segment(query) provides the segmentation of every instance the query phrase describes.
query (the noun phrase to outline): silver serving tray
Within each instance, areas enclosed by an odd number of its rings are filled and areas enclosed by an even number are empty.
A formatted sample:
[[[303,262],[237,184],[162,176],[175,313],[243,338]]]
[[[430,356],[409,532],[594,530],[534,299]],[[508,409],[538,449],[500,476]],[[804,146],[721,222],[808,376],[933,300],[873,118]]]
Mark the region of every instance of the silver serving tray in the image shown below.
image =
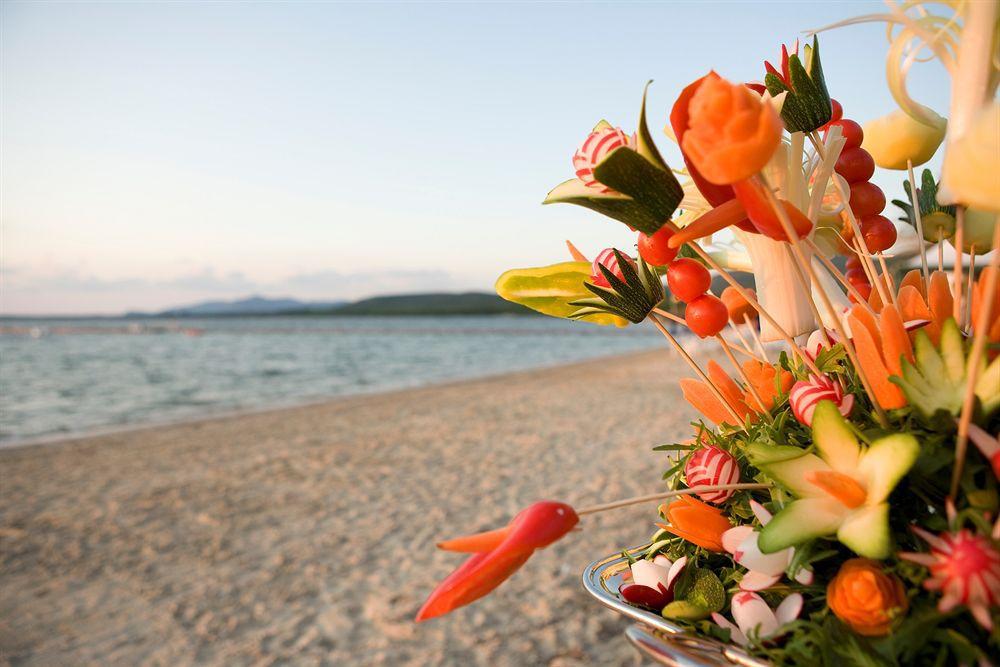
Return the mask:
[[[626,636],[633,645],[648,657],[661,664],[677,667],[730,667],[735,664],[744,667],[769,667],[769,664],[751,656],[738,647],[689,633],[685,628],[653,613],[631,605],[620,598],[618,591],[629,572],[628,560],[619,553],[594,562],[586,568],[583,577],[584,588],[602,604],[638,624],[626,629]],[[649,544],[626,550],[630,555],[640,555],[648,548]]]

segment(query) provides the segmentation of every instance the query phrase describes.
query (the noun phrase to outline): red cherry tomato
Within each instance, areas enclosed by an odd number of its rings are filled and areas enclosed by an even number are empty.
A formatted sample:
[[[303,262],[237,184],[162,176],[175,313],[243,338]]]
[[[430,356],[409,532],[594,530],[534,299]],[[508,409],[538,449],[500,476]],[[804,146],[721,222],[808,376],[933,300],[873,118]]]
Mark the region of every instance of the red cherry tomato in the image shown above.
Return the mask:
[[[840,126],[843,136],[847,139],[843,150],[861,146],[863,139],[863,131],[860,125],[854,121],[847,119],[838,120],[830,122],[827,126],[827,132],[835,126]]]
[[[708,270],[700,263],[690,258],[682,258],[672,262],[669,266],[667,272],[668,287],[673,295],[682,302],[689,303],[703,294],[709,289],[711,282],[711,277]]]
[[[848,271],[855,269],[861,270],[862,268],[861,261],[858,255],[851,253],[847,258],[845,265],[845,269]]]
[[[641,257],[649,264],[659,266],[667,265],[675,259],[678,249],[669,247],[668,242],[675,233],[665,225],[653,235],[639,234],[638,241],[638,250]]]
[[[880,188],[872,183],[868,182],[850,183],[850,206],[855,215],[858,219],[869,216],[876,215],[882,212],[886,205],[886,199],[884,194]]]
[[[852,283],[855,288],[865,301],[868,301],[873,288],[870,283],[866,283],[856,284]],[[849,300],[856,303],[857,300],[853,293],[849,293]]]
[[[896,241],[897,235],[896,229],[892,222],[884,216],[880,215],[864,217],[860,221],[861,230],[867,246],[871,252],[878,252],[887,250],[893,246]]]
[[[845,273],[845,278],[850,282],[856,286],[862,284],[868,283],[870,282],[864,270],[860,266],[855,268],[849,268]]]
[[[874,173],[875,165],[873,158],[867,151],[860,147],[856,147],[843,150],[835,165],[835,171],[839,174],[849,183],[854,183],[868,181]]]
[[[836,121],[840,120],[843,116],[843,109],[841,104],[835,99],[831,99],[831,121]]]
[[[687,304],[685,311],[685,321],[690,330],[701,338],[717,335],[726,325],[729,315],[726,305],[717,297],[711,294],[703,294]]]

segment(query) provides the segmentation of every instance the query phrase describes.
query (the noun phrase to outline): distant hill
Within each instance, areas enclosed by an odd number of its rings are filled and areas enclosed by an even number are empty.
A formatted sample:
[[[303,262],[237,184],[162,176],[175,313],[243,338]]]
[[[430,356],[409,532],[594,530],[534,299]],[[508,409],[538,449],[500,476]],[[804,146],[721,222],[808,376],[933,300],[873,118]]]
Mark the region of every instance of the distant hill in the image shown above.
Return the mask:
[[[298,312],[325,311],[343,304],[343,301],[307,302],[290,298],[268,298],[256,295],[233,301],[211,301],[174,308],[155,313],[159,317],[185,317],[271,315]],[[146,313],[130,313],[127,315],[146,315]]]
[[[323,313],[335,316],[386,315],[405,316],[429,315],[438,316],[457,315],[530,314],[534,312],[522,306],[504,300],[495,294],[478,292],[466,293],[433,293],[374,297],[337,307]]]
[[[290,298],[269,298],[257,296],[231,301],[212,301],[177,307],[154,313],[129,312],[126,316],[137,317],[201,317],[289,315],[360,316],[364,315],[407,316],[487,315],[492,314],[529,314],[533,312],[521,306],[505,301],[495,294],[482,292],[462,293],[435,293],[382,296],[365,299],[355,302],[308,302]]]

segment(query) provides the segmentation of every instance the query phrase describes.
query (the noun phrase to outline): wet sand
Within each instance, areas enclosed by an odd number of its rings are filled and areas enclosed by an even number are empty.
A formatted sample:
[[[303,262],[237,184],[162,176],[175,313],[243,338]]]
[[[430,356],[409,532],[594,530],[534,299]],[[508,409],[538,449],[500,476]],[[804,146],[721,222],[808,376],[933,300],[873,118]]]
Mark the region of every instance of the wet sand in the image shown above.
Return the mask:
[[[464,558],[434,549],[438,539],[503,525],[516,510],[539,498],[560,499],[579,506],[659,490],[666,457],[650,448],[685,436],[693,411],[683,400],[675,380],[689,373],[677,356],[664,350],[425,388],[337,400],[317,405],[102,435],[52,444],[0,450],[0,661],[27,665],[140,664],[519,665],[638,664],[622,633],[627,623],[589,599],[580,586],[580,573],[591,560],[642,541],[653,531],[655,504],[585,518],[580,530],[537,556],[491,596],[452,614],[416,626],[411,619],[433,586]]]

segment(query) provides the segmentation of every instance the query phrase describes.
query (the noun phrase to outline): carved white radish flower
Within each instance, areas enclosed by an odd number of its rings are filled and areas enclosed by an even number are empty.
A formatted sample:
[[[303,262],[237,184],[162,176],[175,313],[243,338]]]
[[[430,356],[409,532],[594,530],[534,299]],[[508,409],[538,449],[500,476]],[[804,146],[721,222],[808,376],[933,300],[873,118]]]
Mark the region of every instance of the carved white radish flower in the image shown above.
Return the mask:
[[[827,399],[837,405],[838,410],[842,416],[846,417],[850,414],[854,404],[854,394],[845,393],[840,384],[826,375],[811,375],[809,379],[797,381],[790,390],[789,401],[794,415],[799,422],[807,426],[811,426],[814,411],[819,402]]]
[[[783,600],[776,609],[772,610],[760,596],[753,592],[743,591],[734,596],[731,605],[731,611],[735,624],[720,614],[713,612],[712,617],[716,624],[731,631],[731,640],[743,646],[749,645],[749,637],[759,640],[773,638],[782,626],[796,619],[802,611],[803,599],[799,593],[790,595]]]
[[[593,173],[594,168],[612,152],[617,149],[623,147],[631,148],[633,144],[630,139],[621,129],[602,122],[585,140],[573,157],[573,164],[576,175],[586,186],[603,193],[615,192],[597,181]]]
[[[620,267],[618,260],[613,248],[606,248],[597,255],[592,264],[591,282],[595,285],[602,287],[609,288],[610,284],[599,268],[601,264],[614,275],[624,282],[625,279]],[[622,253],[622,255],[635,269],[635,264],[630,257]]]
[[[684,474],[688,487],[725,485],[738,483],[740,479],[740,471],[737,463],[733,456],[721,448],[714,446],[704,446],[693,453],[685,466]],[[720,504],[732,496],[735,491],[730,489],[696,493],[705,502]]]
[[[661,553],[652,560],[638,560],[630,566],[632,577],[632,583],[621,587],[620,592],[623,598],[630,602],[656,609],[660,609],[673,600],[673,588],[675,581],[686,565],[688,557],[684,556],[673,562]]]
[[[722,536],[723,547],[731,554],[736,562],[748,570],[739,583],[740,588],[745,591],[757,591],[765,589],[777,583],[792,561],[795,549],[791,547],[775,552],[766,554],[761,551],[758,545],[759,532],[750,526],[737,526],[724,532]],[[773,516],[758,502],[750,500],[751,509],[762,525],[767,525]],[[796,581],[805,585],[810,584],[813,579],[813,572],[802,568],[796,576]]]

